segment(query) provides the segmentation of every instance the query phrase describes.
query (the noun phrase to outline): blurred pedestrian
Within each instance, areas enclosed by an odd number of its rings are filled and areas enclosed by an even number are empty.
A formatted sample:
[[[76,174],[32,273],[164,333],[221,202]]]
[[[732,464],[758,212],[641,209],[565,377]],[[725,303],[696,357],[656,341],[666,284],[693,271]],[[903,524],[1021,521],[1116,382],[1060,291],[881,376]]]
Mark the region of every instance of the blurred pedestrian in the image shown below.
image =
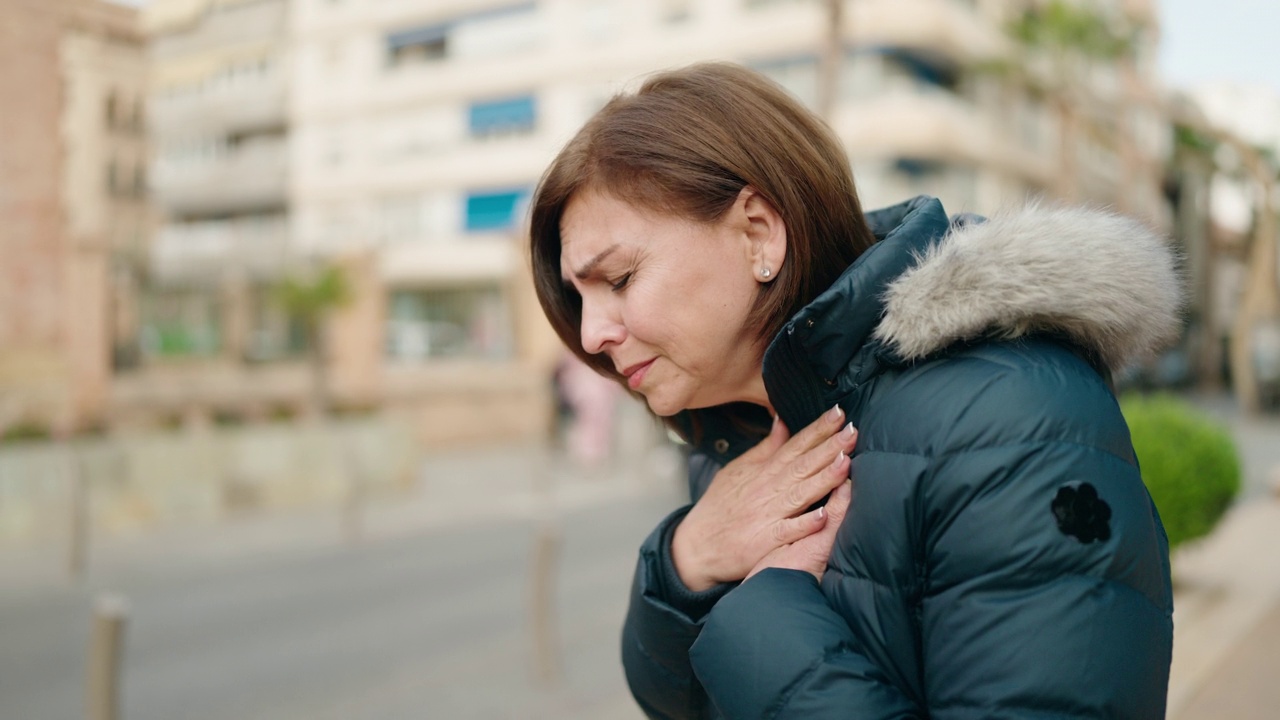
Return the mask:
[[[600,375],[572,353],[566,353],[558,365],[556,374],[559,391],[568,411],[566,438],[566,448],[571,459],[583,469],[592,470],[599,469],[611,457],[616,405],[620,390],[616,383]]]
[[[735,65],[703,64],[650,77],[637,93],[615,97],[566,145],[542,179],[533,203],[531,246],[538,299],[561,338],[586,364],[635,392],[689,442],[691,504],[664,520],[642,547],[623,637],[623,662],[633,695],[652,718],[816,718],[1163,717],[1172,644],[1172,603],[1166,538],[1141,478],[1109,373],[1176,336],[1179,299],[1172,258],[1163,241],[1135,222],[1099,211],[1029,207],[991,217],[948,217],[938,199],[920,197],[863,215],[843,149],[823,122],[766,78]]]

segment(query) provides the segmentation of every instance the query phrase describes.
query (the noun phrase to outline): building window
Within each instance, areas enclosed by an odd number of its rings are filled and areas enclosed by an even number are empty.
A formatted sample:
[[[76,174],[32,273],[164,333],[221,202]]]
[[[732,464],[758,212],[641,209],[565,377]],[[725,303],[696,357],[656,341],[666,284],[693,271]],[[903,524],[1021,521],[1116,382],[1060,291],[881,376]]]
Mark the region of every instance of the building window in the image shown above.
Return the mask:
[[[450,25],[443,24],[410,29],[389,34],[386,40],[388,65],[395,67],[442,59],[447,56]]]
[[[526,50],[537,42],[540,31],[535,21],[537,12],[536,3],[527,1],[514,3],[454,17],[445,22],[392,32],[386,36],[387,65],[393,67],[440,60],[449,57],[479,58],[505,55]]]
[[[514,226],[524,201],[528,195],[528,191],[524,189],[506,191],[469,193],[465,202],[465,228],[467,232],[479,232],[505,230]]]
[[[307,347],[306,327],[301,319],[290,315],[281,308],[270,287],[259,286],[249,289],[249,329],[244,348],[244,359],[249,362],[267,362],[300,357],[305,354]]]
[[[469,129],[471,136],[480,138],[531,133],[534,129],[536,122],[536,104],[534,96],[527,95],[486,102],[473,103],[469,109]]]
[[[155,358],[216,355],[221,349],[220,317],[221,307],[216,294],[195,290],[160,290],[143,297],[140,343],[144,356]]]
[[[389,318],[387,332],[387,353],[390,359],[409,362],[438,358],[508,359],[513,353],[512,331],[504,295],[496,285],[475,288],[437,289],[405,289],[392,292],[389,304]]]

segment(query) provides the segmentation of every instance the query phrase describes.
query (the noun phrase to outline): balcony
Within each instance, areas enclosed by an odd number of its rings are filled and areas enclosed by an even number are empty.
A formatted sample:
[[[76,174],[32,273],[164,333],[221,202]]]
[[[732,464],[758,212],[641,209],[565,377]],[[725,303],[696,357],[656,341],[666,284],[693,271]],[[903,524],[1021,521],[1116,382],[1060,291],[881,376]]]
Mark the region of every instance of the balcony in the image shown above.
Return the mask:
[[[281,71],[276,70],[260,76],[200,89],[153,97],[149,105],[149,127],[155,137],[164,138],[180,135],[225,136],[282,127],[287,124],[287,106],[286,85]]]
[[[288,222],[282,215],[175,224],[162,227],[152,248],[152,268],[161,284],[176,284],[217,282],[223,271],[232,270],[245,273],[251,278],[274,278],[282,271],[288,258]]]
[[[220,149],[205,157],[170,160],[161,159],[154,173],[154,193],[157,204],[167,213],[175,215],[212,215],[276,209],[285,205],[287,193],[286,177],[287,157],[287,143],[282,135],[245,140],[233,147]]]

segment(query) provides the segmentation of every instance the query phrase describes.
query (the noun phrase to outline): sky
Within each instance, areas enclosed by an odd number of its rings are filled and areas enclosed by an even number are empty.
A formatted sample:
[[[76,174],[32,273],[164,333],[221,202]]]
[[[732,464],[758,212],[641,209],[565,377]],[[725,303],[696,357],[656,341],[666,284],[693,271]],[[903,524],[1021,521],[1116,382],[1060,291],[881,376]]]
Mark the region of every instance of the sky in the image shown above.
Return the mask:
[[[1177,88],[1192,88],[1204,84],[1224,81],[1267,88],[1280,96],[1280,53],[1275,48],[1280,29],[1280,0],[1155,0],[1160,8],[1162,29],[1159,70],[1166,85]],[[145,4],[147,0],[112,0],[121,4],[137,6]]]
[[[1172,87],[1187,88],[1213,82],[1226,81],[1267,88],[1280,96],[1280,54],[1277,50],[1277,37],[1280,33],[1280,0],[1159,0],[1162,27],[1160,70],[1166,84]]]

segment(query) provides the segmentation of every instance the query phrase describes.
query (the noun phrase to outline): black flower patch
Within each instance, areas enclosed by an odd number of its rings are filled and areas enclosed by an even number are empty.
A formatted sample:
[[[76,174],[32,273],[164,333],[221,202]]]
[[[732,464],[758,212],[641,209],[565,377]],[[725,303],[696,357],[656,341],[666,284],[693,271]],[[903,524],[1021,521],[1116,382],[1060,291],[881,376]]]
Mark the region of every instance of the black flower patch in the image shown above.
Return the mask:
[[[1110,538],[1110,529],[1111,509],[1107,503],[1100,499],[1094,486],[1087,482],[1075,487],[1062,485],[1051,505],[1059,530],[1065,534],[1075,537],[1083,543],[1087,544],[1096,540],[1105,541]]]

